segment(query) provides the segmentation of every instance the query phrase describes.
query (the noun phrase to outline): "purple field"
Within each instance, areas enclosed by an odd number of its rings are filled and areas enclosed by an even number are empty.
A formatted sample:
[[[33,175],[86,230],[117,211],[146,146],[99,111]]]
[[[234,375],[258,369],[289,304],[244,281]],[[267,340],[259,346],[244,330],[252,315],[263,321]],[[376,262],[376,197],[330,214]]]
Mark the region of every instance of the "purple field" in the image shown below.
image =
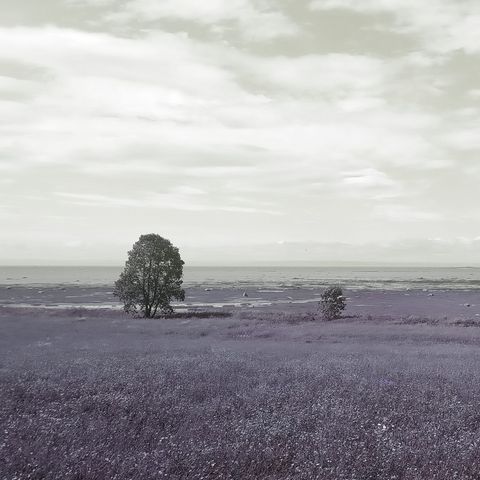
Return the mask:
[[[475,319],[352,315],[333,322],[325,322],[305,310],[236,310],[232,315],[148,320],[132,319],[112,310],[49,310],[0,306],[0,476],[1,480],[186,479],[480,479],[480,329]]]

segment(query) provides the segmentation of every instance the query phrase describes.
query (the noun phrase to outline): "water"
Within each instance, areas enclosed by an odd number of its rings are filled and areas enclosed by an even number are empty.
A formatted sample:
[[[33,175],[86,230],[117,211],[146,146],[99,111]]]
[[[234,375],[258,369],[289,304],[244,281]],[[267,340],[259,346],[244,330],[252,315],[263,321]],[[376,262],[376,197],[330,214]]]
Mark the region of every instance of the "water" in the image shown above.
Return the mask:
[[[480,289],[480,268],[460,267],[456,268],[434,267],[228,267],[185,267],[184,278],[186,287],[236,288],[246,286],[261,288],[321,287],[332,284],[340,284],[346,288],[359,289],[406,289],[410,288],[421,289]],[[110,286],[118,277],[122,267],[29,267],[0,267],[0,285],[103,285]]]

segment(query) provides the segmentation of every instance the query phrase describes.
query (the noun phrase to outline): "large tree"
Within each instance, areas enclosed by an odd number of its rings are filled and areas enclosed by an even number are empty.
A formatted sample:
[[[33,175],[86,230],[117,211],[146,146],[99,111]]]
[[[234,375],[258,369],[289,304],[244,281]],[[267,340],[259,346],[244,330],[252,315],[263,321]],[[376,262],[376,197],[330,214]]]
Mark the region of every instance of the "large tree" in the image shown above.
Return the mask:
[[[154,317],[159,313],[172,313],[173,309],[170,304],[172,299],[184,300],[185,294],[182,285],[183,267],[184,263],[180,256],[178,248],[172,245],[170,241],[156,234],[141,235],[128,254],[124,270],[115,284],[114,294],[123,302],[125,311],[129,313],[139,313],[148,318]]]

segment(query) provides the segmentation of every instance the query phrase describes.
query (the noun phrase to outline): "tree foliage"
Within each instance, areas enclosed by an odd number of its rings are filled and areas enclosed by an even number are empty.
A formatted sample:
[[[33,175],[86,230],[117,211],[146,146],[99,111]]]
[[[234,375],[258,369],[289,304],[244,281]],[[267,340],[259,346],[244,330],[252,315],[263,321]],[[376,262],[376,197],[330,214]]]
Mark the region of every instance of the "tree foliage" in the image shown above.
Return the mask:
[[[327,320],[331,320],[336,319],[340,317],[342,312],[346,306],[346,301],[341,287],[337,286],[331,286],[324,291],[321,296],[321,308],[323,315]]]
[[[138,313],[148,318],[154,317],[159,313],[170,313],[174,311],[170,304],[173,299],[184,300],[185,293],[182,287],[183,267],[184,263],[180,256],[178,248],[173,246],[170,241],[156,234],[141,235],[129,252],[125,267],[119,278],[115,283],[114,294],[123,302],[125,311],[129,313]]]

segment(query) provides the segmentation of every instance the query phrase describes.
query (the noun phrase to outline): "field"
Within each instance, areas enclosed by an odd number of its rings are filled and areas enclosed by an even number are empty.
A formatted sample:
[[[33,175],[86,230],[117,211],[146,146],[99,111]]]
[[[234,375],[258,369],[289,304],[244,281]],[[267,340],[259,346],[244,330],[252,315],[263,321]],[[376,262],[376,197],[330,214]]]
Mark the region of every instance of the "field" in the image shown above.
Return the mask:
[[[282,312],[241,310],[230,316],[183,317],[157,320],[131,319],[115,311],[58,310],[0,307],[0,476],[1,480],[28,479],[46,480],[209,479],[406,479],[480,479],[480,331],[475,321],[418,318],[352,316],[327,323],[301,311]]]

